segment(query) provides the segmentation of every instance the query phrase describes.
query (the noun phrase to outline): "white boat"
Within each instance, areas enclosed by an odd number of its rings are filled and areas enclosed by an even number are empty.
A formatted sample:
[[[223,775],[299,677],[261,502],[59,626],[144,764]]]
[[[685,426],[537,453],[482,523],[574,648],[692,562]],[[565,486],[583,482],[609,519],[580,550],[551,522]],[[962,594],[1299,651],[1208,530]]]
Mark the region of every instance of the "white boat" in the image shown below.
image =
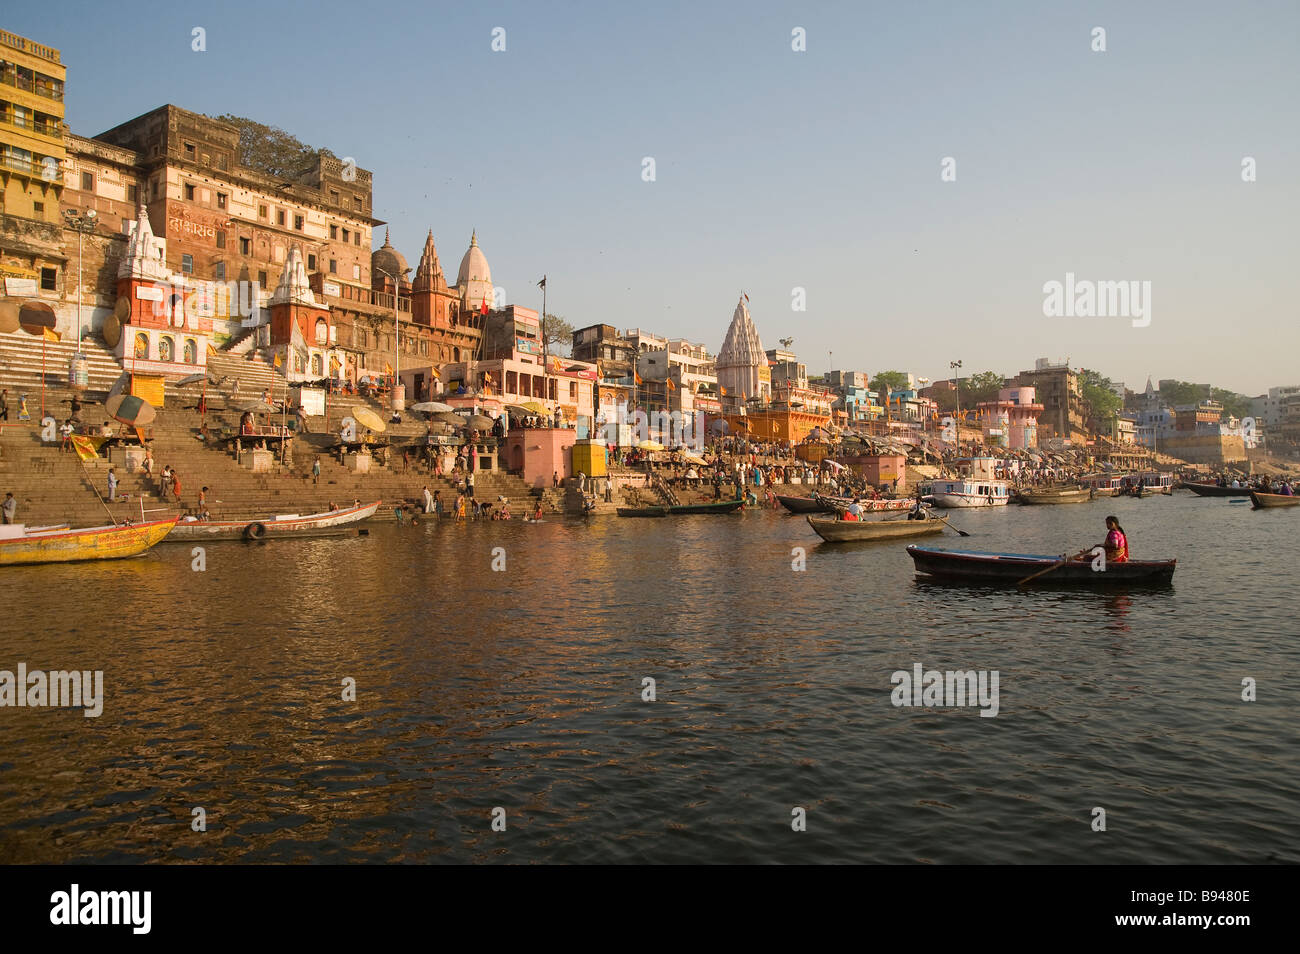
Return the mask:
[[[931,500],[935,506],[945,508],[968,508],[1006,506],[1010,500],[1009,485],[1007,481],[995,479],[970,477],[953,479],[936,478],[932,482]]]
[[[208,521],[184,521],[177,524],[170,539],[181,541],[224,539],[242,539],[250,541],[299,535],[309,535],[359,522],[373,516],[381,502],[376,501],[343,509],[307,515],[287,514],[255,519]]]

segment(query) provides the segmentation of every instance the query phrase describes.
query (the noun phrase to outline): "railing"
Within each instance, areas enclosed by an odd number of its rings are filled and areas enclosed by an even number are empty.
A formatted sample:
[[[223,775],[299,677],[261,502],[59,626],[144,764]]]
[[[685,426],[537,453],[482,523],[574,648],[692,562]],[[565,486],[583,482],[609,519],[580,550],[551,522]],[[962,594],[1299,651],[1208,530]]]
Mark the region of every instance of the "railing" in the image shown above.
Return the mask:
[[[28,92],[33,92],[37,95],[59,102],[63,102],[64,94],[62,88],[54,88],[45,83],[37,83],[31,79],[19,76],[15,73],[6,71],[0,71],[0,82]]]
[[[0,121],[18,128],[32,131],[40,135],[56,138],[60,138],[62,133],[62,123],[42,123],[30,120],[16,118],[10,115],[0,115]]]
[[[60,55],[59,51],[34,42],[23,37],[0,29],[0,44],[8,46],[55,63],[60,63]]]

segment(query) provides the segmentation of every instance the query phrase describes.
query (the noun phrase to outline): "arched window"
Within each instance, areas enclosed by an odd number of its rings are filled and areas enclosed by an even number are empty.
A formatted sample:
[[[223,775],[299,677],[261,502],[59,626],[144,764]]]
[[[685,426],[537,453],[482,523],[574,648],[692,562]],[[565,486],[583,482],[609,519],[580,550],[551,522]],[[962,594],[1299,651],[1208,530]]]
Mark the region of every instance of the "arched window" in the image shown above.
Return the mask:
[[[159,361],[170,362],[174,360],[174,340],[169,336],[161,336],[159,340]]]
[[[135,336],[134,353],[135,359],[148,359],[149,355],[149,339],[147,334],[143,333],[139,333]]]
[[[184,341],[183,356],[184,363],[191,364],[195,364],[197,357],[197,346],[194,339],[188,338]]]
[[[306,372],[306,364],[303,356],[300,352],[295,352],[295,372],[301,374]]]
[[[323,376],[323,363],[322,356],[318,353],[311,355],[311,374],[318,378]]]
[[[323,345],[328,343],[328,322],[324,319],[317,319],[315,326],[315,336],[317,344]]]

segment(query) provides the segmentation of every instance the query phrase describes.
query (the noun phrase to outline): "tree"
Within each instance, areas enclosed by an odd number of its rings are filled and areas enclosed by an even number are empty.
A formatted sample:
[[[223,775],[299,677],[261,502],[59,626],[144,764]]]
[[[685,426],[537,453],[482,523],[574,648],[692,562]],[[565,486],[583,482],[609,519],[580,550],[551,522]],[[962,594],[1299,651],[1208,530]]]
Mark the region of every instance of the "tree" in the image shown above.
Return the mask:
[[[1249,397],[1236,392],[1232,392],[1225,389],[1213,388],[1211,392],[1211,398],[1223,406],[1225,414],[1239,418],[1251,417],[1251,401]]]
[[[972,408],[979,403],[996,400],[999,392],[1004,386],[1004,378],[1001,374],[991,371],[984,371],[970,377],[961,390],[961,404],[967,408]]]
[[[279,127],[269,126],[248,118],[224,113],[215,119],[239,127],[239,165],[282,179],[296,179],[309,170],[319,156],[336,157],[330,150],[313,148]]]
[[[1207,386],[1176,380],[1167,380],[1161,382],[1159,393],[1161,399],[1168,407],[1175,408],[1179,406],[1196,405],[1211,396]]]
[[[541,334],[547,354],[557,354],[564,356],[571,353],[572,339],[574,327],[561,316],[547,313],[543,317],[541,323]]]
[[[1113,381],[1098,372],[1082,368],[1079,373],[1080,388],[1090,429],[1096,433],[1111,432],[1114,420],[1123,406],[1123,401],[1115,391]]]
[[[882,401],[887,399],[891,391],[905,390],[908,386],[906,373],[898,371],[881,371],[870,377],[869,383],[873,388],[882,392],[880,396]]]

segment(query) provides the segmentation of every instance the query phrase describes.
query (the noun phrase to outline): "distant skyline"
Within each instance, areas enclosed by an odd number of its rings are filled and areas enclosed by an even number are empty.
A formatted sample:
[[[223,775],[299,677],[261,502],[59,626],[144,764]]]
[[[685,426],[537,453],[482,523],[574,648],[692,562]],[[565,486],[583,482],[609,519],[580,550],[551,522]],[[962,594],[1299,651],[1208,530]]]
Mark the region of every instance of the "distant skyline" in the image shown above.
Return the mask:
[[[603,322],[701,342],[717,352],[742,289],[766,348],[785,336],[813,375],[833,367],[870,373],[893,368],[937,380],[960,358],[964,375],[990,369],[1011,377],[1044,356],[1095,369],[1140,391],[1148,376],[1206,382],[1250,395],[1300,381],[1300,228],[1300,63],[1295,50],[1300,8],[1295,2],[885,5],[687,4],[611,9],[596,3],[463,5],[440,11],[406,0],[384,4],[382,20],[332,0],[305,7],[235,3],[115,9],[78,2],[7,10],[0,27],[60,49],[68,72],[66,119],[73,132],[90,137],[166,103],[211,115],[235,113],[278,127],[375,172],[374,210],[412,266],[431,227],[444,269],[453,276],[474,229],[508,301],[540,310],[539,278],[548,274],[548,307],[578,327]],[[1150,319],[1044,317],[1045,282],[1151,282]],[[206,30],[206,53],[190,49],[193,28]],[[942,181],[944,157],[955,159],[955,181]],[[1254,159],[1256,182],[1242,181],[1244,158]],[[643,181],[643,158],[655,159],[655,181]],[[492,51],[494,28],[504,28],[505,51]],[[1093,51],[1095,27],[1105,29],[1105,52]],[[792,50],[794,29],[804,30],[806,51]],[[803,288],[808,310],[791,309]]]

